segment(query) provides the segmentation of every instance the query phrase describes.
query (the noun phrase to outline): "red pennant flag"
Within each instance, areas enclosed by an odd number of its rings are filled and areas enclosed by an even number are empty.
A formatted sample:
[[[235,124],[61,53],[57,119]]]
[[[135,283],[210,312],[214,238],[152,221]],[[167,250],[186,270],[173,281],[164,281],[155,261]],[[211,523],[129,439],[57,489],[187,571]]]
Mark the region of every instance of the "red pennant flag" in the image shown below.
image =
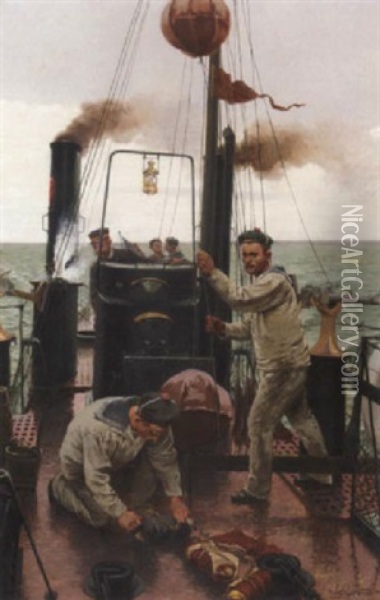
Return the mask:
[[[271,96],[267,94],[260,94],[250,87],[243,81],[239,80],[232,82],[230,75],[220,68],[216,68],[214,74],[214,96],[231,104],[247,102],[259,98],[268,98],[272,108],[282,111],[287,111],[294,107],[301,107],[306,105],[294,103],[288,106],[283,106],[276,104]]]

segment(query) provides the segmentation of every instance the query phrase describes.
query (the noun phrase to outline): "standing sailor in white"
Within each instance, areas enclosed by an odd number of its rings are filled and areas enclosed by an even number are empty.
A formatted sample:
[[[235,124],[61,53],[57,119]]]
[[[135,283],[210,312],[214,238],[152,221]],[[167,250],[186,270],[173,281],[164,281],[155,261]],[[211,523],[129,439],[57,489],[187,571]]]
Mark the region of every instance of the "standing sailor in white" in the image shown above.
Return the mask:
[[[273,453],[272,448],[274,431],[282,417],[286,416],[291,425],[297,432],[308,453],[314,456],[325,456],[327,452],[319,426],[308,405],[306,395],[306,378],[310,362],[309,351],[300,319],[296,295],[289,278],[282,267],[271,267],[271,247],[273,240],[266,234],[258,229],[242,233],[238,238],[242,261],[246,272],[252,279],[248,285],[239,288],[224,274],[215,267],[212,257],[202,250],[197,256],[198,267],[209,283],[234,310],[243,314],[242,322],[226,323],[216,317],[207,316],[206,328],[209,332],[238,339],[251,339],[253,346],[258,373],[259,385],[248,417],[249,451],[249,474],[246,486],[231,497],[233,503],[248,504],[268,500],[271,483]],[[312,474],[311,479],[322,484],[331,484],[331,476]]]

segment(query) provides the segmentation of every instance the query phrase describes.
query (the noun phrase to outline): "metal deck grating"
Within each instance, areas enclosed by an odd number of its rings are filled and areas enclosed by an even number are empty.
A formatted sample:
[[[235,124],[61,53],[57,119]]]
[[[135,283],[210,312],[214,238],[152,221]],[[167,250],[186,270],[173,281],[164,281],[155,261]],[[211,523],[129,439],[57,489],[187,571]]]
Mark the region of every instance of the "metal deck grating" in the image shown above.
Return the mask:
[[[284,480],[303,503],[312,513],[322,517],[339,518],[350,518],[351,510],[352,476],[344,474],[337,479],[331,489],[304,490],[296,485],[295,480],[298,475],[286,473],[282,475]],[[275,434],[274,445],[274,456],[295,456],[299,454],[299,437],[280,425]]]
[[[375,543],[378,550],[380,549],[380,478],[379,470],[374,467],[374,472],[366,472],[365,469],[361,470],[359,462],[358,470],[354,475],[354,489],[353,496],[352,515],[355,520],[360,523],[366,533],[370,535]]]
[[[12,417],[13,425],[13,439],[17,441],[19,445],[26,447],[33,447],[37,446],[37,426],[34,414],[31,412],[19,415],[15,415]]]
[[[283,475],[283,477],[304,504],[308,510],[317,516],[321,517],[350,519],[351,515],[352,476],[347,474],[342,475],[334,484],[331,489],[310,490],[308,491],[303,490],[295,484],[296,475],[292,474]]]

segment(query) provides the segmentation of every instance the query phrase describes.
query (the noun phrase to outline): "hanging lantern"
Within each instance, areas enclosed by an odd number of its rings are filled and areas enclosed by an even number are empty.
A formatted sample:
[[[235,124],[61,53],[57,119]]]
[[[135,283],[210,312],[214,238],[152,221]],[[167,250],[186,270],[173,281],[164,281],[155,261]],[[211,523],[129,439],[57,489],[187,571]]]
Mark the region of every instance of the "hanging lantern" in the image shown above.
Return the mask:
[[[219,48],[228,36],[230,25],[230,12],[224,0],[171,0],[162,13],[161,28],[164,36],[169,43],[186,54],[195,57],[209,55]]]
[[[159,171],[154,160],[144,157],[143,182],[143,192],[147,194],[157,194],[158,190],[157,179]]]

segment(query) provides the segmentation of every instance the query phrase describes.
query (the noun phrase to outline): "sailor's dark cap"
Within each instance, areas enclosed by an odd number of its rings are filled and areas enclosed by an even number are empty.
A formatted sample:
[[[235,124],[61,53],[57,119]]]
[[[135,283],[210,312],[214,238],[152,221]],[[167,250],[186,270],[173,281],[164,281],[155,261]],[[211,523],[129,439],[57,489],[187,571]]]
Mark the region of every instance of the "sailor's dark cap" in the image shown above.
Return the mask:
[[[245,231],[238,236],[238,244],[240,245],[246,242],[257,243],[263,246],[263,248],[269,250],[273,243],[273,239],[269,235],[262,231],[258,228],[254,228],[253,230],[249,230]]]
[[[139,406],[139,416],[145,421],[149,423],[164,427],[170,424],[179,414],[180,410],[175,400],[163,398],[159,395],[147,394],[140,399]]]
[[[170,236],[166,238],[166,242],[170,244],[177,245],[178,245],[179,241],[178,239],[172,236]]]
[[[145,590],[145,582],[135,573],[133,565],[130,563],[119,561],[102,561],[94,564],[89,575],[85,580],[84,585],[84,592],[89,596],[96,598],[104,597],[115,599],[132,600],[139,595]]]
[[[109,228],[107,227],[95,229],[89,232],[88,237],[91,239],[100,237],[102,235],[109,235]]]

